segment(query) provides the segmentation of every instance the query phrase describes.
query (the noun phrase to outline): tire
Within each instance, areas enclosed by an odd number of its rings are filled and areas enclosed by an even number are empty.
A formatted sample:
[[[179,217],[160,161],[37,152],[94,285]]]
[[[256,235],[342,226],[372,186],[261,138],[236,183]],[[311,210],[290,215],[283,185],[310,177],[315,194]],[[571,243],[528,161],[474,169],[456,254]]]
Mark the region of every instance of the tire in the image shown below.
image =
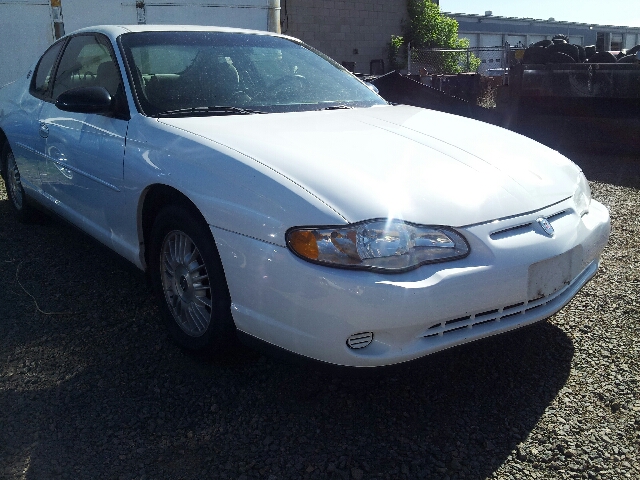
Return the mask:
[[[523,64],[546,64],[548,60],[549,56],[547,48],[540,46],[533,46],[527,48],[524,53],[522,61]]]
[[[550,40],[543,40],[536,42],[529,46],[532,47],[542,47],[544,48],[549,46],[553,44],[554,43]]]
[[[557,52],[552,52],[549,56],[547,63],[550,64],[567,64],[576,63],[575,59],[571,56],[567,54],[561,52],[555,51]]]
[[[580,61],[579,49],[575,45],[569,44],[563,41],[558,41],[552,45],[547,48],[548,53],[552,55],[555,53],[561,53],[570,56],[573,60],[573,62],[565,62],[568,63],[575,63]],[[559,63],[557,62],[553,62],[551,59],[551,63]]]
[[[164,208],[157,216],[152,227],[150,239],[149,264],[151,282],[164,319],[170,334],[179,345],[187,349],[217,356],[236,344],[236,332],[230,309],[231,301],[221,261],[213,238],[205,221],[189,209],[182,206],[175,205]]]
[[[638,61],[635,55],[627,55],[622,57],[617,60],[617,63],[629,63],[633,64],[638,62]]]
[[[10,204],[19,221],[23,222],[27,222],[34,217],[34,210],[29,204],[20,179],[20,173],[12,151],[8,142],[5,142],[1,152],[2,158],[1,164],[3,169],[2,175],[4,179],[7,196]]]
[[[588,61],[590,63],[616,63],[616,57],[611,53],[604,51],[595,53],[593,56],[591,56]]]

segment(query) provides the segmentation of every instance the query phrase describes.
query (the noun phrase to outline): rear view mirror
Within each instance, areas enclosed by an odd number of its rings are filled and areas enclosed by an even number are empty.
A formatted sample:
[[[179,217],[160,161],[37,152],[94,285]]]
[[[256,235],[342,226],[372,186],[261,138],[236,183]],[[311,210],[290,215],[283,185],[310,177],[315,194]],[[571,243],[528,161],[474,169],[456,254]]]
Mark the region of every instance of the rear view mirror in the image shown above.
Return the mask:
[[[373,84],[369,82],[364,82],[367,87],[374,92],[374,93],[379,94],[379,89]]]

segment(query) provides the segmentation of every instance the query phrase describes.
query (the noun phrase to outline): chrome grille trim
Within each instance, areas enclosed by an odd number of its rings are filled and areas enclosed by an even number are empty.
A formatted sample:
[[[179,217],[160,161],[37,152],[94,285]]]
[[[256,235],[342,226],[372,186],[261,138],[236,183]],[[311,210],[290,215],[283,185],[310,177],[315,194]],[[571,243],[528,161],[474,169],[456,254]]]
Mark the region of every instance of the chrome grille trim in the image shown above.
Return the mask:
[[[551,215],[550,215],[546,217],[549,222],[551,222],[558,219],[562,216],[563,216],[568,212],[565,210],[563,210]]]
[[[532,222],[527,222],[527,223],[514,226],[510,227],[500,230],[494,232],[489,235],[492,240],[498,240],[507,236],[517,235],[529,232],[532,228]]]
[[[499,240],[506,237],[516,235],[527,233],[533,229],[533,225],[534,221],[531,221],[516,225],[495,231],[490,234],[490,238],[493,240]],[[567,210],[562,210],[555,213],[545,217],[553,226],[553,222],[558,220],[567,213]]]

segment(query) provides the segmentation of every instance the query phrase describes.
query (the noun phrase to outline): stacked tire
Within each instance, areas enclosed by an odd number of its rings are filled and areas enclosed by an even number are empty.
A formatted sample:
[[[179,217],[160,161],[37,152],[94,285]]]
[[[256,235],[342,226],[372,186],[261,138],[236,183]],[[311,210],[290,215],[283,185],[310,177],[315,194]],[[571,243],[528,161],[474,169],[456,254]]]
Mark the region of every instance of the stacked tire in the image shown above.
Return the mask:
[[[637,56],[636,56],[639,51],[640,53],[640,45],[637,45],[632,48],[626,51],[625,54],[620,56],[617,60],[618,63],[640,63]]]
[[[534,43],[525,50],[522,61],[523,64],[560,64],[583,63],[637,63],[636,53],[640,50],[640,44],[622,53],[617,57],[611,53],[606,51],[596,52],[596,46],[589,46],[585,47],[569,43],[567,35],[557,35],[551,40],[544,40]]]

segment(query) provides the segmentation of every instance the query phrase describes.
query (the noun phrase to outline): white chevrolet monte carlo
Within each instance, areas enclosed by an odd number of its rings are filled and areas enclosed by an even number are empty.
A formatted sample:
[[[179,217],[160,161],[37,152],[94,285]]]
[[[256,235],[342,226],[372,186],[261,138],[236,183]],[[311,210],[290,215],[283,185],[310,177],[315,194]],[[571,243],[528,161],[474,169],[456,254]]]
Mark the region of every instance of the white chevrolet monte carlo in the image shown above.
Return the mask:
[[[596,271],[611,228],[607,208],[593,200],[583,172],[564,156],[531,140],[495,126],[439,112],[388,103],[343,68],[297,40],[265,32],[189,26],[103,26],[77,31],[55,42],[24,77],[0,89],[0,138],[2,169],[11,206],[25,219],[37,204],[56,213],[149,273],[172,337],[185,348],[223,352],[237,335],[320,361],[347,366],[376,366],[398,363],[545,319],[566,305]]]

